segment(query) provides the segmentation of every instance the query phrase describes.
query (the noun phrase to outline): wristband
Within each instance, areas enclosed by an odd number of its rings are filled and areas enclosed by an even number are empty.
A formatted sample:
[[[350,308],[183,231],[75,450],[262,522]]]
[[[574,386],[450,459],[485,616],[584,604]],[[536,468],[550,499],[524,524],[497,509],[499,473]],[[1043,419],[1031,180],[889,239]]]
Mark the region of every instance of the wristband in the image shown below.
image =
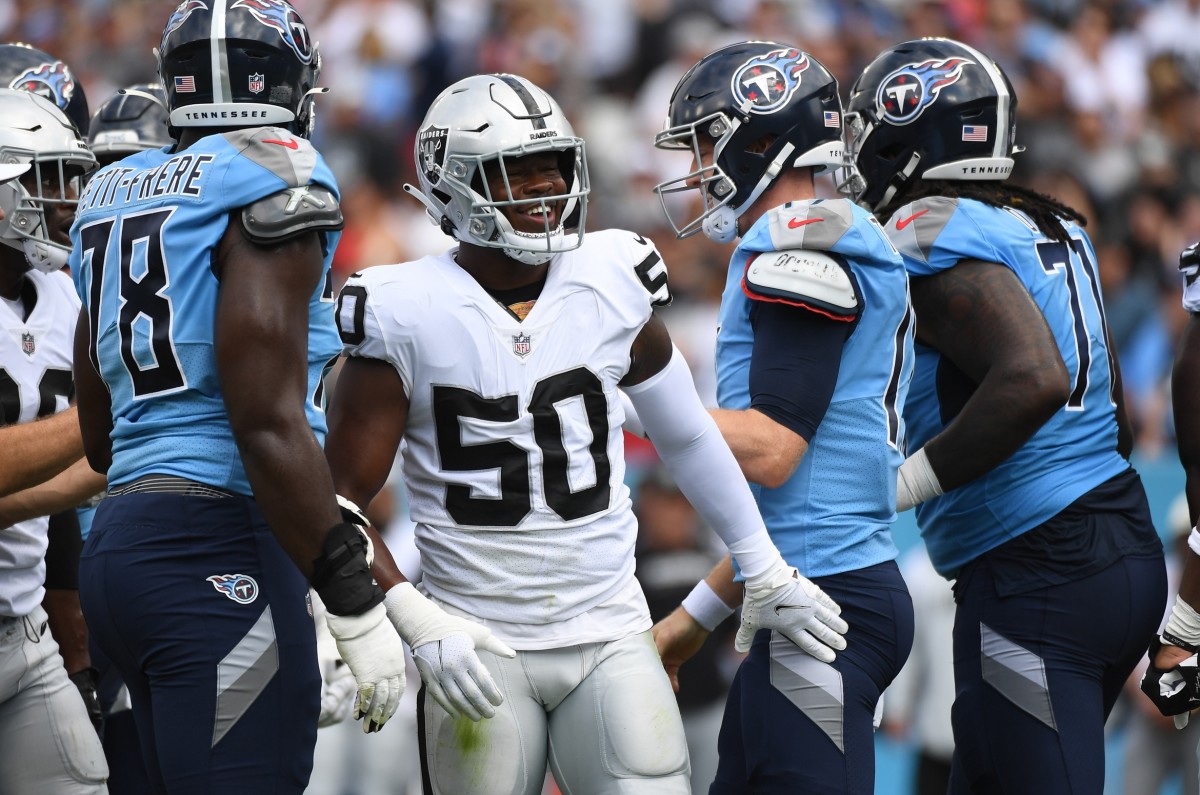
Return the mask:
[[[897,473],[897,485],[896,512],[902,512],[922,503],[929,498],[944,494],[941,485],[929,462],[924,448],[922,448],[902,462]]]
[[[1184,600],[1177,595],[1170,614],[1161,636],[1164,643],[1184,649],[1192,653],[1200,652],[1200,615]]]
[[[690,616],[707,631],[711,632],[726,618],[735,611],[736,607],[730,607],[715,593],[705,580],[700,580],[680,605]]]
[[[363,614],[383,601],[384,594],[372,577],[367,559],[367,543],[365,535],[354,524],[340,523],[329,530],[325,538],[323,552],[313,563],[311,586],[319,595],[330,614],[342,616],[355,616]]]
[[[1200,532],[1195,525],[1192,529],[1188,539],[1188,545],[1192,552],[1200,556]]]

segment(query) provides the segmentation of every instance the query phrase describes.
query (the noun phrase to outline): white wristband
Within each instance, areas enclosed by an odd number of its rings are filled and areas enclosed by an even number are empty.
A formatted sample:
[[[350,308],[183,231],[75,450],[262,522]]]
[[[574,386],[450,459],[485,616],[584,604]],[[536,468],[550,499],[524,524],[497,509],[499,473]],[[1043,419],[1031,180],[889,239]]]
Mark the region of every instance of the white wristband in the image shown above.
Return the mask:
[[[1184,600],[1177,595],[1163,632],[1164,636],[1170,636],[1194,647],[1200,646],[1200,615]]]
[[[1188,545],[1192,552],[1200,556],[1200,531],[1197,527],[1193,527],[1188,539]]]
[[[683,601],[681,606],[694,620],[708,631],[712,631],[737,608],[728,605],[715,593],[705,580],[700,580]]]
[[[932,497],[943,495],[943,490],[929,462],[924,448],[922,448],[902,462],[897,474],[896,512],[903,512],[919,504]]]

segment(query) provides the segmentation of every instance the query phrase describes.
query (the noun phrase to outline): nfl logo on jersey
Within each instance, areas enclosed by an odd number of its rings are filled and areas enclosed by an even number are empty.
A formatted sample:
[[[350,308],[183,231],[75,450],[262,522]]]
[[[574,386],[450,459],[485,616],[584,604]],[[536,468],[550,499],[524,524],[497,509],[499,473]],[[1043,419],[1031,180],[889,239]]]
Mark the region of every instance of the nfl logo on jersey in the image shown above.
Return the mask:
[[[34,336],[28,332],[23,332],[21,342],[22,351],[28,356],[32,356],[34,354],[36,347]]]
[[[523,358],[529,355],[531,351],[531,338],[528,334],[520,333],[512,337],[513,343],[513,352],[519,357]]]
[[[262,74],[253,74],[249,76],[249,92],[256,94],[261,93],[265,87],[265,76]]]

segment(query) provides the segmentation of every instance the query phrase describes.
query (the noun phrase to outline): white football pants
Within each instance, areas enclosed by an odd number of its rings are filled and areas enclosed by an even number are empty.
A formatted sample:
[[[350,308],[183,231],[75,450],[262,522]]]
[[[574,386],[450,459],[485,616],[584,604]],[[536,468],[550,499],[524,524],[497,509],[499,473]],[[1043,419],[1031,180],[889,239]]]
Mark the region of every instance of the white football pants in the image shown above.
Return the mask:
[[[0,793],[7,795],[90,795],[107,792],[106,782],[109,772],[100,740],[88,717],[85,705],[75,685],[69,680],[57,645],[48,628],[45,611],[40,606],[24,618],[0,617],[0,739]]]
[[[424,747],[434,795],[540,795],[547,763],[563,795],[686,795],[690,793],[687,747],[679,710],[649,630],[617,641],[535,651],[519,651],[512,660],[480,654],[505,698],[495,717],[476,723],[464,718],[453,720],[432,698],[424,698]]]

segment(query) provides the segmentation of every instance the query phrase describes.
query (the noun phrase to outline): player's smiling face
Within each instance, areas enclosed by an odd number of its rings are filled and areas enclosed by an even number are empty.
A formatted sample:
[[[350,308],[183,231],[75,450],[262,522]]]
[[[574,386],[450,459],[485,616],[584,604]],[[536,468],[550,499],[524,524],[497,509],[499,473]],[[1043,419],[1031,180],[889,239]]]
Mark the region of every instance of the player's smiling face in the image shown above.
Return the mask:
[[[505,158],[504,165],[509,185],[505,185],[505,174],[494,164],[488,164],[487,173],[491,198],[495,201],[514,201],[519,203],[503,207],[502,211],[517,232],[541,234],[557,229],[561,222],[566,200],[560,199],[548,202],[540,201],[545,197],[565,194],[567,187],[559,166],[561,154],[553,152],[541,152],[517,158]]]

